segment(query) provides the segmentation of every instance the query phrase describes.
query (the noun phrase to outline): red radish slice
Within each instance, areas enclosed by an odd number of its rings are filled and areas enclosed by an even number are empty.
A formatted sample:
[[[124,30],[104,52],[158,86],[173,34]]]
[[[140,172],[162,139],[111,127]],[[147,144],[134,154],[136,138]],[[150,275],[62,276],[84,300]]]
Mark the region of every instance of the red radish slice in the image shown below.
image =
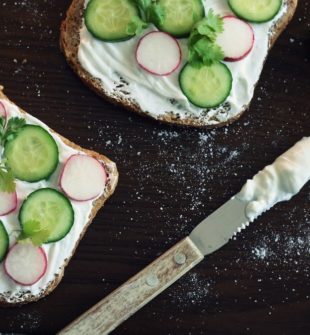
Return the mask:
[[[17,243],[10,249],[4,263],[4,268],[7,275],[17,283],[24,286],[30,286],[34,284],[40,280],[44,275],[46,271],[47,267],[47,259],[46,255],[44,251],[41,247],[36,247],[29,243]]]
[[[102,164],[96,159],[92,157],[84,155],[72,155],[66,163],[61,176],[60,183],[62,189],[71,199],[79,201],[87,201],[97,197],[102,193],[105,187],[107,179],[107,175],[105,170]]]
[[[0,117],[3,117],[5,120],[7,117],[7,113],[5,107],[1,101],[0,103]]]
[[[251,51],[254,45],[255,38],[253,29],[252,29],[251,25],[233,16],[227,16],[223,18],[224,24],[224,31],[217,38],[216,42],[222,49],[224,53],[226,62],[227,60],[232,62],[241,60],[245,58]]]
[[[160,76],[166,76],[170,74],[176,70],[180,65],[182,56],[180,47],[177,40],[168,34],[163,32],[157,31],[153,31],[143,36],[140,40],[137,47],[136,52],[136,58],[138,63],[143,69],[152,74]]]
[[[6,215],[12,212],[16,209],[17,205],[17,196],[16,192],[8,193],[4,192],[0,192],[0,216]]]

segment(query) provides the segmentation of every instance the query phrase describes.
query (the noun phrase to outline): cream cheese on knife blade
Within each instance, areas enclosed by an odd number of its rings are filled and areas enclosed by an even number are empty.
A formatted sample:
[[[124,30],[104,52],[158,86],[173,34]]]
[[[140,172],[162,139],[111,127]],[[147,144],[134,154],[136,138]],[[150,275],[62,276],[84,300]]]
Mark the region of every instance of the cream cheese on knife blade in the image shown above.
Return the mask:
[[[294,146],[282,155],[277,158],[274,163],[266,167],[245,184],[241,191],[236,197],[244,201],[249,202],[249,203],[246,209],[246,215],[252,223],[256,218],[279,202],[289,200],[300,191],[303,186],[310,180],[310,137],[304,137],[301,141],[297,142]]]
[[[214,125],[228,120],[239,114],[242,109],[249,104],[253,96],[255,85],[259,79],[268,50],[269,34],[275,23],[287,9],[285,1],[280,11],[274,19],[268,22],[260,24],[251,24],[254,30],[255,36],[254,48],[248,56],[239,62],[226,62],[233,76],[233,84],[231,93],[224,106],[209,110],[208,112],[191,104],[183,94],[179,86],[178,79],[179,73],[186,61],[187,49],[187,39],[179,39],[183,57],[182,63],[178,70],[168,76],[160,77],[152,75],[141,69],[138,65],[135,58],[135,50],[140,37],[135,37],[125,42],[109,43],[98,40],[91,35],[83,22],[80,32],[80,43],[78,53],[78,58],[83,68],[96,78],[100,79],[103,88],[109,96],[116,97],[121,95],[126,99],[132,99],[140,105],[141,109],[156,118],[162,116],[171,111],[179,115],[181,119],[189,117],[204,117],[204,124]],[[232,13],[226,0],[207,0],[203,2],[206,12],[210,9],[223,16]],[[122,83],[121,77],[129,84],[120,89],[116,87]],[[157,30],[153,25],[142,33]],[[85,6],[90,1],[86,0]]]

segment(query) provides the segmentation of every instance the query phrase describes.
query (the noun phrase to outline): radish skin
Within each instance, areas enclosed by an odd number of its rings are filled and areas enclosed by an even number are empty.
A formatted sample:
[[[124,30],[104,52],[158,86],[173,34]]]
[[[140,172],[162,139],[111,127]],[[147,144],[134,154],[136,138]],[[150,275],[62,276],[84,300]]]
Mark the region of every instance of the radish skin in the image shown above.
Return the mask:
[[[137,62],[141,68],[150,73],[154,75],[161,76],[167,76],[176,71],[180,64],[182,59],[182,54],[181,49],[178,42],[175,38],[168,34],[164,32],[158,31],[152,31],[143,36],[139,41],[136,50],[136,58]]]
[[[17,205],[17,196],[16,192],[9,193],[5,192],[0,192],[0,200],[1,198],[0,205],[0,216],[2,216],[7,215],[11,213],[16,209]]]
[[[11,247],[8,253],[4,263],[4,269],[6,274],[15,282],[20,285],[25,286],[31,286],[38,282],[42,278],[46,272],[47,268],[47,257],[45,251],[40,247],[36,247],[29,243],[17,243]]]
[[[99,196],[104,190],[107,180],[107,174],[102,164],[96,159],[90,156],[78,154],[70,157],[66,162],[60,177],[60,187],[69,198],[76,201],[89,201]]]
[[[253,29],[250,24],[232,15],[223,17],[224,26],[224,30],[217,38],[216,43],[220,46],[224,53],[225,61],[234,62],[239,61],[245,58],[252,50],[254,46],[255,38]]]

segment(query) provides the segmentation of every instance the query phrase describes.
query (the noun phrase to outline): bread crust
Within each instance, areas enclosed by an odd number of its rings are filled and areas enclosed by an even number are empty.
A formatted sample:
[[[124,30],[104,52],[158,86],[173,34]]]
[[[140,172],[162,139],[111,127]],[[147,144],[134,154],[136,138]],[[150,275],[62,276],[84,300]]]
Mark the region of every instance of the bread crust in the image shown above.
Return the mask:
[[[76,242],[71,255],[65,262],[58,274],[55,274],[55,278],[48,285],[39,295],[33,295],[21,292],[21,296],[15,301],[9,301],[5,295],[0,295],[0,307],[11,307],[20,306],[28,303],[37,301],[48,295],[56,288],[63,278],[65,269],[76,250],[87,229],[98,212],[104,205],[107,200],[114,192],[117,185],[119,174],[115,163],[113,162],[105,156],[94,151],[85,149],[79,146],[55,132],[53,129],[49,129],[51,133],[55,134],[57,136],[67,145],[74,149],[82,152],[97,159],[97,160],[102,161],[109,176],[104,194],[93,202],[93,207],[89,217],[89,219],[82,232],[79,238]],[[14,104],[3,92],[3,87],[0,85],[0,98]],[[23,114],[28,115],[25,111],[19,108],[19,111]]]
[[[161,122],[175,125],[202,128],[213,128],[228,125],[239,119],[244,112],[248,109],[250,104],[243,107],[237,115],[224,122],[222,122],[212,125],[204,123],[203,119],[187,117],[189,118],[180,119],[175,116],[168,113],[162,116],[154,117],[148,113],[144,112],[136,102],[125,99],[121,96],[115,97],[110,96],[103,88],[99,79],[94,77],[83,68],[78,59],[78,49],[80,41],[80,37],[79,32],[82,25],[85,0],[73,0],[67,12],[66,19],[62,22],[60,30],[60,47],[65,56],[68,63],[74,71],[88,87],[100,96],[116,105],[124,107],[140,115],[155,119]],[[299,0],[284,0],[286,3],[288,8],[284,15],[276,22],[269,36],[269,50],[271,49],[277,39],[291,20],[295,12]]]

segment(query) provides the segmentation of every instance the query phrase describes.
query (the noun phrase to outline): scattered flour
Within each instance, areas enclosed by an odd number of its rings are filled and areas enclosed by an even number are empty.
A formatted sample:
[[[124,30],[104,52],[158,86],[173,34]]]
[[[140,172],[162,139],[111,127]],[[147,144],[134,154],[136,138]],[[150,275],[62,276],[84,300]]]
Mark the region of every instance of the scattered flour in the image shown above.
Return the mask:
[[[240,180],[252,177],[257,171],[258,166],[262,168],[273,160],[276,152],[280,154],[279,148],[287,149],[287,138],[299,139],[304,136],[309,119],[308,110],[300,109],[291,100],[285,110],[274,104],[274,96],[270,92],[283,92],[288,96],[298,96],[304,89],[298,79],[304,75],[303,70],[310,64],[307,52],[299,65],[282,73],[279,68],[285,61],[284,52],[294,54],[304,49],[306,42],[288,32],[283,38],[292,48],[279,45],[277,57],[273,67],[269,66],[264,73],[257,89],[251,112],[234,125],[216,130],[206,131],[172,128],[152,122],[145,122],[136,117],[124,113],[123,124],[118,123],[110,112],[105,113],[98,108],[87,104],[90,94],[76,94],[77,87],[64,88],[61,104],[57,103],[42,107],[42,116],[52,112],[55,116],[55,129],[69,133],[72,129],[69,121],[76,105],[84,104],[85,113],[79,115],[81,127],[87,129],[87,137],[77,136],[76,141],[106,154],[118,163],[121,172],[120,193],[127,189],[126,197],[121,198],[116,195],[113,204],[115,212],[122,212],[128,219],[123,226],[110,234],[117,246],[126,243],[126,233],[135,225],[141,232],[132,242],[135,246],[132,257],[150,259],[154,257],[154,249],[160,253],[188,234],[195,225],[241,188]],[[228,259],[220,252],[209,256],[200,267],[194,269],[168,290],[168,297],[180,310],[180,315],[170,317],[178,320],[177,325],[182,325],[182,313],[194,310],[201,315],[200,326],[206,314],[231,312],[231,301],[238,307],[238,302],[254,304],[266,309],[266,314],[272,316],[278,305],[310,299],[310,238],[310,212],[295,204],[288,213],[280,212],[276,223],[261,218],[224,248],[233,251]],[[25,89],[19,92],[20,100],[31,106],[60,95],[61,85],[55,81],[55,71],[62,79],[65,67],[64,62],[52,57],[59,57],[58,35],[58,25],[65,12],[60,11],[55,1],[22,0],[24,1],[1,1],[0,7],[3,14],[0,31],[3,38],[3,45],[11,54],[11,68],[0,70],[0,76],[25,83]],[[9,325],[10,329],[21,332],[37,332],[41,323],[41,311],[26,313],[19,309]],[[12,27],[11,15],[5,15],[5,11],[16,14],[16,27],[28,32],[28,38],[23,40],[8,29]],[[304,8],[298,19],[304,26],[309,28],[309,1],[305,1]],[[266,143],[270,143],[269,152],[259,145],[252,146],[258,134],[264,134]],[[274,301],[269,288],[279,289],[283,296],[282,301]],[[53,66],[40,57],[41,50],[50,50]],[[266,131],[266,123],[278,125],[273,132]],[[284,113],[289,117],[287,121],[279,120]],[[149,247],[142,248],[145,243],[146,238],[150,239]],[[239,273],[238,278],[233,278],[230,271]],[[76,102],[70,99],[71,95],[79,98]],[[111,105],[103,104],[117,114]],[[109,278],[103,278],[102,285],[107,283]],[[244,332],[252,333],[248,327]],[[228,293],[225,285],[230,285]],[[304,205],[310,202],[309,196]],[[194,328],[192,334],[198,334]]]

